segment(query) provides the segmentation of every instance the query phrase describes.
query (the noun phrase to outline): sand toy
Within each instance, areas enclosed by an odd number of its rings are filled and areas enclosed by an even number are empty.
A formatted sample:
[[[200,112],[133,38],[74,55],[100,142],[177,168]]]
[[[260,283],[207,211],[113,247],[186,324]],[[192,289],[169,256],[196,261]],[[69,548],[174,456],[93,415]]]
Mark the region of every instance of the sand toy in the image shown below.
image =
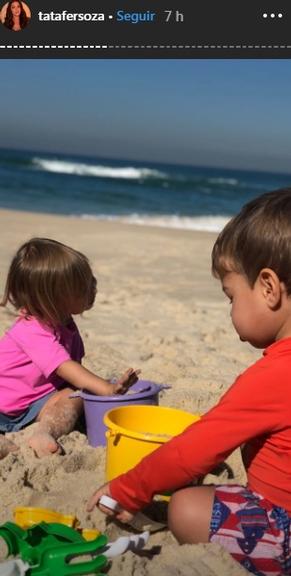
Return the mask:
[[[67,514],[62,514],[50,509],[33,507],[18,507],[13,510],[13,515],[15,523],[22,528],[26,529],[27,528],[43,521],[49,523],[59,523],[75,528],[79,525],[79,521],[76,516]]]
[[[120,406],[135,405],[159,405],[159,393],[171,387],[169,385],[159,384],[150,381],[142,380],[138,380],[124,395],[118,394],[111,396],[103,396],[92,394],[83,390],[75,392],[71,395],[81,397],[84,401],[84,409],[88,441],[91,446],[106,446],[106,436],[105,438],[106,427],[102,420],[107,411]]]
[[[137,464],[145,457],[170,439],[184,431],[186,427],[201,419],[198,413],[193,414],[188,412],[168,407],[152,405],[131,405],[129,406],[120,406],[107,412],[104,417],[104,422],[107,428],[106,435],[107,442],[106,459],[106,480],[109,481],[132,468]]]
[[[0,564],[0,576],[40,576],[74,576],[86,574],[95,574],[99,576],[104,575],[100,570],[107,566],[108,559],[123,553],[127,550],[139,550],[145,545],[149,537],[149,532],[137,535],[122,537],[109,544],[107,537],[102,534],[93,540],[87,541],[74,529],[63,524],[54,523],[50,524],[43,522],[25,530],[11,522],[7,522],[0,527],[0,535],[6,543],[9,555],[18,556],[13,560],[9,560]],[[86,560],[82,562],[82,556],[86,556]],[[81,560],[76,563],[71,563],[76,559]]]
[[[150,533],[162,530],[166,527],[166,523],[154,520],[142,512],[138,512],[134,517],[129,523],[130,526],[136,530],[140,531],[144,530]],[[115,512],[119,511],[120,507],[119,503],[114,499],[108,496],[104,495],[100,497],[99,503]]]
[[[26,529],[41,522],[45,522],[49,523],[54,522],[63,524],[73,528],[79,531],[85,540],[89,541],[94,539],[102,533],[98,530],[90,528],[80,528],[80,522],[75,515],[67,514],[62,514],[53,510],[49,509],[34,507],[18,507],[13,510],[13,515],[15,523],[22,528]]]

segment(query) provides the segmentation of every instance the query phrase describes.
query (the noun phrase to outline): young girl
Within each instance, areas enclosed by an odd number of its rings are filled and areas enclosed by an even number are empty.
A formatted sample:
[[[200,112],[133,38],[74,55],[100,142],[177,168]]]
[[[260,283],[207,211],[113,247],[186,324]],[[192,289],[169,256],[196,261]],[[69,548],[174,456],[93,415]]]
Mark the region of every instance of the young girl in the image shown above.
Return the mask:
[[[60,436],[73,430],[74,426],[82,411],[82,399],[70,397],[74,389],[85,389],[95,394],[102,395],[122,394],[137,381],[138,371],[130,369],[114,384],[97,376],[81,365],[84,349],[82,340],[72,315],[80,314],[93,306],[97,291],[96,287],[97,283],[87,259],[83,254],[57,241],[44,238],[34,238],[21,246],[14,257],[10,266],[2,306],[10,302],[18,312],[18,318],[0,341],[0,458],[17,447],[2,435],[6,432],[17,431],[36,420],[38,425],[29,440],[30,445],[39,457],[47,454],[61,451],[61,447],[57,441]]]

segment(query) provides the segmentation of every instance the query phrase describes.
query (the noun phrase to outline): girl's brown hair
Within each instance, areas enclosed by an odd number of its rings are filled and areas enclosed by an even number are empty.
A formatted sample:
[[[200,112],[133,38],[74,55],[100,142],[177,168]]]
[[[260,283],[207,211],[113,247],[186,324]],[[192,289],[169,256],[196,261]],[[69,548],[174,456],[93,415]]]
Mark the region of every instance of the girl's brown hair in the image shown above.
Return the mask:
[[[10,265],[3,298],[1,305],[5,306],[9,301],[17,310],[23,309],[25,314],[29,316],[34,316],[46,323],[57,326],[62,324],[68,320],[76,303],[84,310],[90,308],[93,304],[96,292],[96,281],[94,277],[87,257],[81,253],[55,240],[44,238],[33,238],[19,248]]]
[[[214,276],[222,278],[227,271],[234,271],[245,275],[250,285],[254,285],[260,271],[264,268],[271,268],[277,275],[280,281],[284,282],[288,294],[291,294],[291,188],[285,188],[264,194],[248,203],[242,208],[238,215],[230,220],[219,235],[212,250],[212,271]]]

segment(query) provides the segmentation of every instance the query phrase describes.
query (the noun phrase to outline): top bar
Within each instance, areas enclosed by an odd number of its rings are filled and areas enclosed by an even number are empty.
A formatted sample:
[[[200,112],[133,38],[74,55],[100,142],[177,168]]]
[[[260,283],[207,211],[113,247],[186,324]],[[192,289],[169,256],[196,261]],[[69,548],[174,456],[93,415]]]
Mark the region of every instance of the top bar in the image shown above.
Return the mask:
[[[7,58],[160,58],[291,58],[290,27],[291,23],[290,8],[277,0],[269,1],[236,2],[207,0],[191,3],[187,0],[148,2],[136,0],[121,2],[104,1],[96,3],[92,0],[79,2],[64,0],[44,0],[40,2],[35,0],[14,0],[0,5],[0,58]],[[23,19],[16,11],[23,13]]]

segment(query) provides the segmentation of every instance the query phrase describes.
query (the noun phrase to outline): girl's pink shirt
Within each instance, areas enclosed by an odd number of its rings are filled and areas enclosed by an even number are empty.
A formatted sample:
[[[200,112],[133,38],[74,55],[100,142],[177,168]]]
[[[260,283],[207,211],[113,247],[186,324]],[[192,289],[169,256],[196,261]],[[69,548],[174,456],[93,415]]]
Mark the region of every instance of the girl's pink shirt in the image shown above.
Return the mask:
[[[47,325],[43,324],[34,317],[19,317],[0,341],[0,413],[16,415],[23,411],[33,402],[64,385],[64,381],[55,374],[56,369],[64,362],[71,359],[80,362],[84,354],[84,346],[77,327],[72,318],[66,326],[62,326],[57,330]]]

